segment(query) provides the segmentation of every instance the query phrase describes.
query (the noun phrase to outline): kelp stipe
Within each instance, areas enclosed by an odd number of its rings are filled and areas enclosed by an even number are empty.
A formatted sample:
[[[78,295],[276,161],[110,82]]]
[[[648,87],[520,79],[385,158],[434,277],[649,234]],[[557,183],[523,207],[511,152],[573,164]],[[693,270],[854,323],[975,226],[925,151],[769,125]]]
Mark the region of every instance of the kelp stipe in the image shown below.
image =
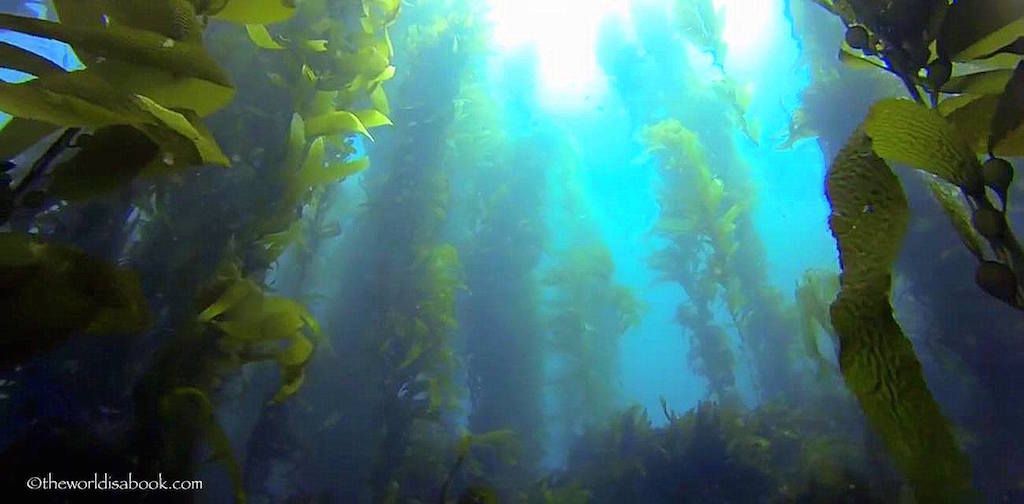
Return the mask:
[[[840,360],[845,379],[921,500],[932,502],[960,502],[974,499],[967,462],[922,378],[916,355],[893,317],[889,295],[892,265],[906,229],[908,217],[902,188],[885,161],[909,165],[934,175],[932,189],[967,249],[980,261],[975,277],[980,288],[991,296],[1019,309],[1024,308],[1020,292],[1021,247],[1003,217],[1012,167],[995,155],[1018,155],[1020,143],[1015,136],[1019,127],[1022,62],[1014,48],[1024,14],[1019,6],[993,2],[910,2],[886,8],[858,1],[817,2],[841,17],[848,27],[840,58],[864,61],[897,75],[913,100],[883,100],[873,106],[868,117],[829,169],[827,187],[832,209],[830,224],[838,242],[843,269],[841,293],[832,306],[832,323],[840,338]],[[965,63],[989,58],[990,69],[972,73],[958,73]],[[998,196],[1000,205],[994,206],[985,190],[987,184]],[[978,161],[977,154],[988,154],[987,169]],[[947,189],[957,187],[959,196]]]

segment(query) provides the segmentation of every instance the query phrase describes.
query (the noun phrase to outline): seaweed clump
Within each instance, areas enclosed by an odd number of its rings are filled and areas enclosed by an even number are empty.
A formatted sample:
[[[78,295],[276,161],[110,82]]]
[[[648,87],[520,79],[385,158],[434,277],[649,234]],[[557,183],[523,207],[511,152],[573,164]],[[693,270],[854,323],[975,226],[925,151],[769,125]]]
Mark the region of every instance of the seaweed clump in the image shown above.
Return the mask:
[[[667,425],[655,428],[644,410],[636,406],[623,412],[608,425],[586,431],[574,447],[566,470],[539,483],[533,494],[536,502],[587,502],[598,503],[631,502],[669,503],[704,502],[893,502],[899,493],[899,485],[882,469],[862,470],[869,456],[860,440],[850,434],[856,430],[833,429],[834,435],[806,436],[806,432],[818,432],[828,424],[828,418],[799,409],[766,407],[754,412],[705,402],[683,416],[672,411],[662,402]]]

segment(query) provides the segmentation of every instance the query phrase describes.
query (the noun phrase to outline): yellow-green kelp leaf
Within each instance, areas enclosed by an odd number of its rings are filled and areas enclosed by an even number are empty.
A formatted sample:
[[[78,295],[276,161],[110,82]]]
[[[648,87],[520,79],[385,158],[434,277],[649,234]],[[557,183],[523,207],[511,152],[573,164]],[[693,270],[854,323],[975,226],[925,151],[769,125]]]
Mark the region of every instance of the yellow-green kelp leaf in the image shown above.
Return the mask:
[[[280,404],[296,393],[300,389],[304,382],[305,376],[303,367],[290,368],[282,374],[282,384],[269,402],[271,405]]]
[[[272,359],[276,361],[284,378],[281,387],[272,401],[278,402],[294,394],[302,383],[302,369],[308,362],[315,347],[308,337],[319,337],[319,327],[311,313],[300,303],[284,297],[266,294],[260,286],[251,280],[242,278],[236,269],[232,269],[220,295],[200,312],[198,319],[214,326],[223,334],[218,344],[223,350],[241,355],[267,356],[250,358],[250,360]]]
[[[176,112],[165,108],[147,97],[124,95],[87,71],[62,74],[55,74],[20,84],[0,83],[0,109],[20,118],[53,125],[97,128],[116,125],[130,125],[142,131],[161,147],[164,154],[159,163],[149,163],[141,174],[156,175],[199,165],[228,165],[228,161],[202,123],[190,111]],[[19,148],[46,129],[37,124],[32,127],[35,131],[25,131],[26,137],[18,139]]]
[[[4,329],[0,335],[0,362],[7,364],[22,362],[61,343],[78,333],[100,334],[138,332],[149,324],[149,311],[138,280],[134,274],[68,246],[45,243],[26,233],[0,233],[0,306],[4,307]]]
[[[835,338],[829,315],[829,307],[839,291],[839,276],[831,271],[819,270],[807,270],[797,285],[795,293],[796,304],[798,309],[802,338],[806,355],[817,365],[819,378],[826,375],[830,368],[830,362],[822,354],[819,348],[819,333],[824,332],[830,339]]]
[[[186,117],[179,113],[165,108],[145,96],[135,95],[134,100],[140,108],[152,116],[155,124],[165,127],[191,142],[199,156],[200,161],[204,164],[223,166],[229,166],[230,162],[207,132],[200,132]]]
[[[197,319],[204,322],[208,322],[219,315],[234,307],[247,297],[260,294],[258,286],[251,282],[232,282],[221,294],[219,298],[205,308],[197,317]]]
[[[937,39],[939,53],[951,56],[953,61],[968,61],[989,55],[1007,46],[1024,35],[1024,2],[999,0],[959,0],[950,6]]]
[[[370,80],[367,84],[367,88],[371,88],[393,78],[396,73],[396,69],[393,65],[389,65],[377,75]]]
[[[62,126],[85,126],[96,127],[133,122],[128,117],[128,112],[123,106],[114,110],[120,100],[115,95],[105,96],[98,101],[82,98],[82,94],[106,94],[111,89],[94,87],[82,81],[82,86],[75,95],[62,93],[44,87],[42,78],[20,84],[12,84],[0,82],[0,110],[16,117]]]
[[[302,46],[305,49],[310,51],[319,53],[326,52],[328,48],[329,41],[324,39],[315,39],[303,41]]]
[[[159,33],[117,25],[93,27],[72,25],[5,14],[0,14],[0,28],[7,29],[67,43],[76,50],[107,59],[115,59],[169,71],[177,75],[204,79],[225,86],[232,86],[227,76],[199,42],[180,42]],[[85,60],[87,66],[97,62]]]
[[[936,402],[928,389],[912,346],[895,320],[889,296],[892,284],[892,269],[908,227],[909,215],[906,199],[898,179],[885,162],[872,151],[870,138],[860,128],[832,163],[826,178],[826,192],[832,208],[829,223],[838,245],[841,266],[840,293],[830,307],[831,323],[839,338],[839,362],[846,384],[857,398],[871,426],[880,436],[894,460],[912,486],[919,502],[945,503],[970,501],[972,494],[968,464]]]
[[[933,196],[943,209],[964,245],[979,261],[984,259],[982,240],[971,223],[968,211],[963,202],[962,197],[958,191],[950,185],[933,178],[929,183],[929,188]]]
[[[881,157],[892,162],[903,163],[932,173],[962,188],[970,194],[977,194],[983,190],[980,165],[974,153],[952,125],[935,111],[916,102],[904,99],[885,99],[873,105],[864,125],[867,135],[871,138],[874,151]]]
[[[393,125],[392,121],[384,114],[377,110],[373,109],[367,109],[354,112],[357,117],[365,128],[373,128],[383,126],[388,126]]]
[[[202,429],[206,441],[211,452],[210,460],[222,463],[232,482],[236,503],[243,504],[246,500],[242,470],[231,446],[229,438],[216,418],[213,404],[206,393],[196,387],[178,387],[166,393],[160,400],[160,417],[169,429],[176,425],[197,426]]]
[[[844,42],[839,51],[838,56],[838,60],[852,68],[861,69],[882,69],[888,71],[888,68],[883,61],[875,57],[870,57],[859,54],[847,45]]]
[[[987,95],[967,94],[954,95],[941,100],[938,104],[937,110],[939,114],[948,119],[953,112],[973,102],[986,96]],[[960,131],[961,135],[964,135],[964,131]]]
[[[953,76],[941,89],[943,93],[964,93],[976,95],[983,95],[998,94],[1002,93],[1014,72],[1009,69],[995,69],[963,75]]]
[[[285,46],[281,46],[276,40],[275,41],[265,26],[261,24],[246,24],[245,27],[247,33],[251,41],[258,47],[269,50],[283,50]]]
[[[299,171],[293,174],[289,182],[290,188],[289,193],[294,200],[298,200],[306,189],[308,189],[311,185],[310,181],[318,177],[318,174],[323,171],[326,152],[326,145],[323,137],[317,137],[311,144]]]
[[[339,92],[336,90],[317,90],[312,98],[307,105],[304,115],[308,117],[317,117],[331,112],[335,110]]]
[[[306,123],[306,134],[310,137],[329,135],[342,134],[360,133],[364,135],[372,141],[372,137],[358,117],[350,111],[338,111],[311,118]]]
[[[327,169],[329,181],[340,180],[361,172],[370,167],[370,161],[369,157],[363,157],[354,161],[335,162],[329,163]]]
[[[324,166],[322,153],[318,156],[319,164],[315,162],[317,158],[313,158],[317,153],[312,150],[320,143],[322,152],[322,143],[323,137],[316,140],[311,148],[310,156],[314,162],[305,162],[303,168],[292,181],[294,194],[300,194],[308,189],[322,186],[340,181],[369,167],[370,162],[368,156],[352,161],[333,161]]]
[[[958,132],[975,153],[983,154],[988,152],[988,144],[993,121],[999,106],[1000,97],[995,95],[977,97],[951,111],[947,117],[950,123],[954,124]],[[1005,134],[1002,140],[993,148],[993,153],[998,156],[1019,156],[1024,155],[1024,127],[1018,127]]]
[[[460,457],[465,457],[471,454],[470,450],[474,448],[488,448],[494,451],[501,459],[504,464],[515,464],[522,454],[522,446],[520,436],[512,429],[502,429],[476,434],[465,432],[461,435],[456,444],[456,454]]]
[[[288,135],[288,147],[285,165],[286,173],[293,173],[299,170],[305,158],[306,152],[306,140],[307,140],[305,123],[302,117],[297,113],[293,113]]]
[[[106,60],[74,74],[89,73],[102,78],[116,89],[125,94],[136,94],[146,96],[167,109],[195,111],[200,117],[205,117],[227,105],[234,97],[236,88],[219,84],[203,79],[179,75],[172,72],[152,67],[141,68],[136,65],[115,60]]]
[[[371,104],[374,109],[386,115],[390,114],[390,107],[389,100],[382,85],[378,84],[372,88],[369,94],[369,99]]]
[[[213,14],[214,19],[242,24],[271,24],[287,20],[295,14],[296,9],[294,0],[228,0],[227,4],[220,10]]]
[[[182,71],[178,64],[169,65],[148,63],[135,58],[101,57],[78,46],[76,52],[88,66],[87,72],[104,80],[123,93],[145,95],[167,108],[195,110],[200,116],[206,116],[226,105],[233,97],[234,91],[218,68],[206,54],[197,35],[179,44],[178,39],[159,31],[164,28],[174,31],[173,27],[161,27],[159,23],[170,18],[160,10],[182,13],[187,17],[190,8],[172,5],[161,7],[158,3],[172,3],[187,2],[191,0],[160,0],[156,2],[126,2],[119,0],[66,0],[55,3],[63,23],[59,26],[71,25],[99,30],[106,29],[105,12],[116,12],[115,18],[126,20],[121,28],[134,29],[139,32],[166,36],[153,39],[162,41],[160,45],[194,52],[199,58],[194,64],[207,67],[201,73],[218,76],[212,80],[190,71]]]

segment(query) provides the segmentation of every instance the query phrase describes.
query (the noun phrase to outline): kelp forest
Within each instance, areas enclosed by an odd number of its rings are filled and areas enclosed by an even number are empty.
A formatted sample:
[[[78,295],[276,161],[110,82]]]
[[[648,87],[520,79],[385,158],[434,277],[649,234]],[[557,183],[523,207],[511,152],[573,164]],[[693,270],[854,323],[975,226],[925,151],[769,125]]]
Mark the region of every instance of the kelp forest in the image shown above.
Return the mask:
[[[0,462],[5,502],[493,503],[1024,503],[1024,246],[1016,235],[1024,216],[1015,206],[1024,189],[1014,174],[1024,155],[1024,1],[1003,0],[0,0]]]

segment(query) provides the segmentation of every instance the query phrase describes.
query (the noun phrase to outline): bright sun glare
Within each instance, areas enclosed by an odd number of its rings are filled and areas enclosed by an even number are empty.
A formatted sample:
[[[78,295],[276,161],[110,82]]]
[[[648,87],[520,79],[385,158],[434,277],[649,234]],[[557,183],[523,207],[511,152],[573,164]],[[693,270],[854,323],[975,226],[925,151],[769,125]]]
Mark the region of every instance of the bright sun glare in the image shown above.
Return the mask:
[[[724,9],[725,23],[722,36],[731,57],[740,62],[744,62],[752,58],[760,56],[763,49],[771,45],[772,29],[778,22],[780,7],[777,0],[713,0],[716,8]]]
[[[601,24],[610,18],[615,19],[630,30],[642,30],[644,27],[633,27],[629,13],[631,3],[641,1],[645,4],[671,4],[676,0],[488,0],[494,41],[502,51],[511,51],[530,45],[538,52],[539,99],[547,108],[570,109],[584,105],[588,98],[598,97],[606,90],[605,78],[597,61],[595,51]],[[769,43],[771,25],[777,21],[778,0],[714,0],[715,8],[722,9],[726,22],[723,37],[729,51],[729,58],[741,64],[759,55]]]
[[[625,0],[488,0],[490,7],[490,20],[493,24],[493,39],[500,49],[508,51],[532,45],[538,53],[538,74],[541,103],[560,108],[581,104],[586,97],[602,93],[605,85],[604,77],[597,61],[595,51],[600,25],[609,15],[629,19]]]

